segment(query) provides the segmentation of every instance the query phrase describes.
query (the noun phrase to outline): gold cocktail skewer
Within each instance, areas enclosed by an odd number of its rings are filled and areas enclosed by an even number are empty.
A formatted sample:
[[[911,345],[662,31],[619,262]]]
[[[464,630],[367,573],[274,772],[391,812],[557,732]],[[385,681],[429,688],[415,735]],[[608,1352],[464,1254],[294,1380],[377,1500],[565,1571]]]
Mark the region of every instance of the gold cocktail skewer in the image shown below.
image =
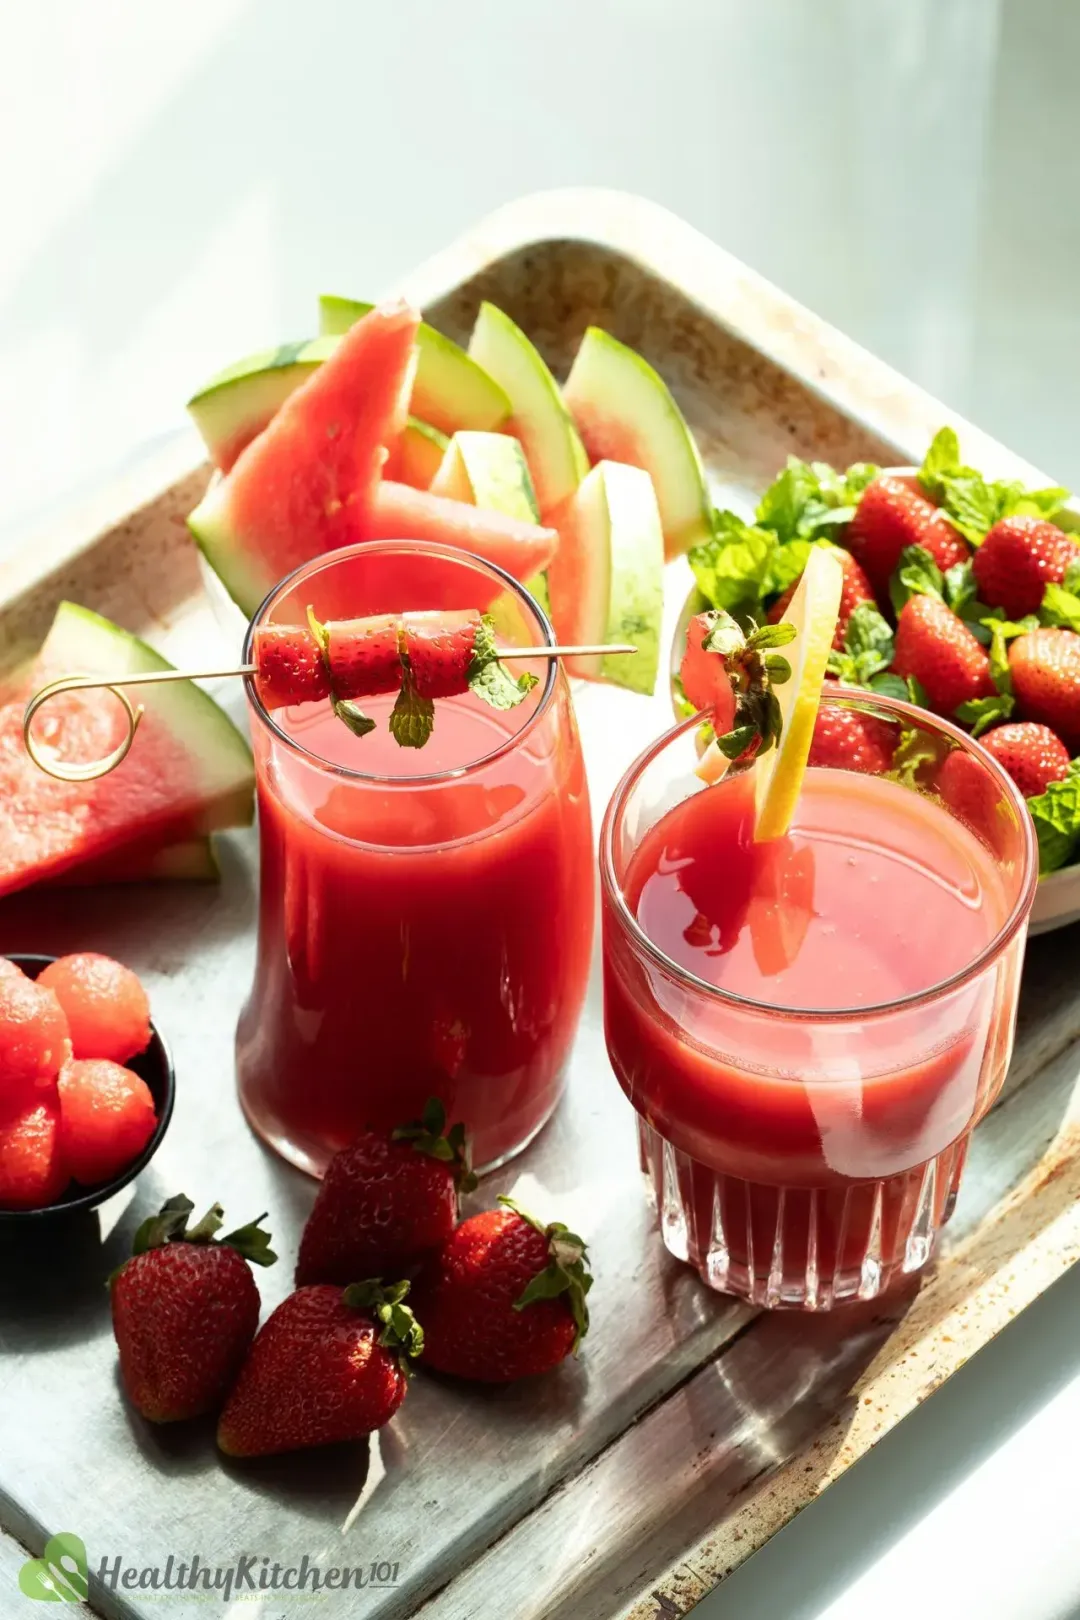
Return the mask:
[[[104,776],[121,764],[131,748],[144,711],[143,705],[134,705],[122,688],[184,680],[208,680],[256,675],[257,665],[247,664],[226,669],[187,671],[167,669],[136,674],[119,680],[84,674],[67,676],[52,681],[31,697],[24,712],[22,728],[24,743],[30,756],[39,769],[57,779],[70,782],[88,782]],[[114,695],[123,708],[128,726],[126,735],[114,749],[100,760],[79,764],[67,764],[49,757],[32,734],[32,723],[39,710],[52,698],[69,691],[106,690]],[[499,660],[529,658],[551,659],[566,656],[603,656],[636,653],[637,647],[629,644],[550,646],[499,648]]]

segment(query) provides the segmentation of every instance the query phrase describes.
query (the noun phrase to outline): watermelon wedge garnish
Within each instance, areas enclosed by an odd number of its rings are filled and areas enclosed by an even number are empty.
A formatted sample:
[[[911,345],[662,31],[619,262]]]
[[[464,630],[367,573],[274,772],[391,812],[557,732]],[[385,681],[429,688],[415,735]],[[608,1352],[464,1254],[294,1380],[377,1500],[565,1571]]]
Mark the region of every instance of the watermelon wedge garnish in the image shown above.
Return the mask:
[[[317,555],[364,539],[363,521],[376,492],[388,444],[395,442],[405,425],[414,369],[418,313],[402,302],[377,307],[351,328],[331,355],[286,399],[275,417],[245,449],[225,477],[214,482],[188,521],[195,539],[241,610],[250,616],[279,579]]]
[[[557,531],[491,510],[384,479],[377,489],[369,510],[360,518],[361,538],[368,540],[408,539],[459,547],[503,569],[514,578],[524,582],[547,567],[559,544]]]
[[[139,849],[190,839],[213,829],[243,824],[252,818],[254,781],[251,753],[241,734],[214,701],[191,682],[145,686],[139,694],[145,709],[137,744],[113,773],[87,783],[61,782],[38,769],[25,749],[22,733],[25,698],[50,681],[80,672],[116,678],[172,667],[145,643],[89,610],[64,601],[27,679],[24,693],[0,706],[0,895],[91,861],[114,855],[133,845]],[[45,704],[34,721],[34,740],[66,762],[95,760],[109,753],[122,739],[127,725],[118,702],[106,691],[64,693]]]

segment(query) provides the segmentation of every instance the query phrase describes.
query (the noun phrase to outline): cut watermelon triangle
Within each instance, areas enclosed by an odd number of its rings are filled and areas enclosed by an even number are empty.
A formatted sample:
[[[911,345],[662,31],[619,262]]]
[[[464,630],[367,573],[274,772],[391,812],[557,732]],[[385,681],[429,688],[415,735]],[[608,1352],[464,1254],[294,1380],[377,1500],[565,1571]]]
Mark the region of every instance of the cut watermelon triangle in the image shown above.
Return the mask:
[[[237,728],[207,694],[188,681],[143,687],[138,695],[146,710],[130,754],[114,772],[89,784],[58,781],[39,770],[27,753],[22,740],[23,695],[0,706],[0,895],[126,848],[189,839],[213,829],[244,824],[252,818],[254,780],[251,753]],[[50,633],[25,683],[27,695],[60,676],[79,673],[107,675],[122,683],[124,676],[172,667],[146,644],[88,609],[61,602]],[[125,722],[117,700],[104,691],[62,694],[45,705],[35,721],[35,738],[67,760],[98,759],[113,749],[124,735]]]
[[[523,582],[545,569],[558,549],[557,531],[494,511],[383,479],[362,522],[363,540],[414,540],[420,543],[436,543],[458,547],[502,568],[514,578]],[[405,610],[412,604],[402,603],[400,607]]]
[[[418,313],[402,302],[376,307],[345,335],[330,358],[287,398],[275,417],[239,457],[227,476],[214,482],[188,521],[197,542],[239,607],[250,616],[278,580],[317,555],[363,539],[360,525],[378,486],[386,445],[393,443],[405,425],[414,369]]]

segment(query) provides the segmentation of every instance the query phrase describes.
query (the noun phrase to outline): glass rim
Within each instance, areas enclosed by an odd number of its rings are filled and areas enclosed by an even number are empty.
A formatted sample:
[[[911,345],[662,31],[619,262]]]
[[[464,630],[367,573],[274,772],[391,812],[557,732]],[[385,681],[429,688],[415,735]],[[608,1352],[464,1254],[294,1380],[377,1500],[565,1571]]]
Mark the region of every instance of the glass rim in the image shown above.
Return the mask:
[[[701,714],[691,716],[664,733],[637,756],[620,780],[605,809],[599,842],[599,860],[602,895],[611,905],[618,924],[634,948],[645,955],[682,986],[718,1004],[794,1021],[816,1023],[850,1023],[918,1007],[940,999],[977,977],[1003,953],[1029,916],[1038,880],[1037,842],[1033,822],[1018,788],[998,762],[977,741],[951,722],[908,702],[848,688],[823,692],[822,702],[864,708],[938,732],[963,747],[985,767],[1018,813],[1024,874],[1013,908],[994,936],[967,966],[927,987],[890,1000],[857,1007],[796,1008],[754,998],[711,984],[674,961],[650,938],[631,911],[615,873],[614,834],[630,794],[642,774],[667,747],[702,723]]]
[[[245,633],[242,662],[251,665],[254,633],[278,600],[304,576],[353,557],[392,554],[432,557],[468,566],[510,588],[536,622],[543,646],[555,646],[554,630],[545,611],[524,585],[501,567],[463,549],[434,542],[402,540],[362,542],[321,554],[298,566],[275,585],[252,615]],[[558,660],[550,657],[544,687],[533,711],[520,728],[483,756],[442,770],[405,776],[374,772],[338,764],[311,750],[283,729],[261,702],[251,673],[243,676],[247,700],[256,717],[274,737],[301,758],[338,777],[381,786],[415,788],[463,778],[489,765],[516,747],[532,731],[551,705],[558,673]]]

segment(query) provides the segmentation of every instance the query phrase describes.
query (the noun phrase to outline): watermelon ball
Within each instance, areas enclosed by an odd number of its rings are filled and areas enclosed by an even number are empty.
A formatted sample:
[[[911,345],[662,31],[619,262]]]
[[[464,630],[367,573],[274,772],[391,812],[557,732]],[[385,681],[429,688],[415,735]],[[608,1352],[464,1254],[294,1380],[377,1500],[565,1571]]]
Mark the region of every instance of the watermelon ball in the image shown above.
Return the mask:
[[[85,1186],[94,1186],[114,1178],[141,1154],[158,1123],[152,1095],[142,1078],[110,1060],[72,1060],[62,1070],[59,1081],[61,1152],[74,1178]]]
[[[51,1090],[61,1067],[71,1055],[68,1021],[56,996],[46,987],[27,978],[17,970],[9,974],[0,974],[0,1114],[9,1115],[39,1100],[34,1093],[40,1089]]]
[[[55,1097],[46,1098],[0,1125],[0,1208],[10,1210],[34,1209],[44,1207],[56,1201],[64,1191],[70,1178],[60,1147],[60,1112]]]
[[[60,958],[45,969],[37,982],[53,991],[67,1015],[75,1059],[107,1059],[120,1065],[145,1050],[150,1041],[149,1000],[135,972],[106,956],[95,953],[81,953]]]
[[[7,958],[0,957],[0,980],[11,978],[20,979],[25,978],[22,969],[14,962]]]

